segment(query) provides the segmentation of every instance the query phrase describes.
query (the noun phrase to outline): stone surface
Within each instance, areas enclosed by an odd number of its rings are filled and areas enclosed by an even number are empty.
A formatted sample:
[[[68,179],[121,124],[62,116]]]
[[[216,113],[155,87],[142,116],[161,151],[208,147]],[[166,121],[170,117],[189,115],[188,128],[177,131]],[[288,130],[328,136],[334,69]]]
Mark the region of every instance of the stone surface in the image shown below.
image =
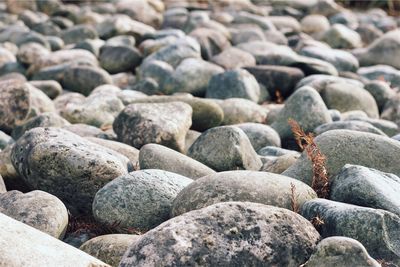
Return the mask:
[[[387,135],[379,129],[375,127],[371,124],[367,122],[363,121],[358,121],[350,120],[348,121],[339,121],[323,124],[314,129],[314,132],[318,135],[331,130],[337,130],[339,129],[356,131],[367,132],[385,136]]]
[[[264,163],[260,171],[275,173],[280,174],[284,172],[286,170],[296,162],[300,156],[295,153],[290,153],[288,154],[279,156],[275,158]]]
[[[147,233],[131,245],[119,265],[123,267],[134,266],[158,265],[171,266],[182,265],[189,266],[198,264],[210,266],[220,265],[233,266],[260,266],[265,265],[288,266],[297,266],[305,262],[314,249],[319,235],[309,222],[300,216],[288,210],[256,203],[244,202],[219,203],[199,210],[192,211],[174,218]],[[289,248],[282,251],[282,247]]]
[[[142,57],[141,53],[137,49],[133,47],[125,46],[114,46],[106,45],[101,48],[99,59],[101,65],[105,70],[111,74],[127,71],[132,71],[141,63]]]
[[[360,35],[356,32],[341,24],[334,24],[330,29],[326,31],[322,37],[322,40],[328,43],[331,47],[336,48],[340,48],[349,49],[361,47],[362,44]]]
[[[13,143],[14,143],[14,141],[12,137],[6,134],[2,131],[0,131],[0,149],[4,149],[7,146]]]
[[[234,47],[231,47],[224,50],[220,53],[211,58],[210,61],[226,69],[232,69],[244,67],[248,66],[252,66],[256,65],[256,61],[254,57],[251,54]]]
[[[267,115],[267,110],[261,106],[247,99],[237,98],[230,98],[220,102],[217,102],[222,109],[224,115],[222,125],[229,125],[249,122],[258,123],[264,123],[266,119]]]
[[[243,123],[241,124],[236,124],[235,126],[243,130],[248,137],[255,151],[257,151],[266,146],[272,146],[281,147],[281,141],[278,133],[272,128],[270,126],[258,123]]]

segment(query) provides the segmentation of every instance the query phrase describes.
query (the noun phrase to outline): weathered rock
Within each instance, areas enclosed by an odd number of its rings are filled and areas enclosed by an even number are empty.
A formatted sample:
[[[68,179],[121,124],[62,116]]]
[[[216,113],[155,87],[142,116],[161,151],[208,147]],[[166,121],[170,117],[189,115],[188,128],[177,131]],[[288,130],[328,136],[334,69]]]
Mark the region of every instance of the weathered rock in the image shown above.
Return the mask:
[[[4,182],[2,177],[1,176],[0,174],[0,194],[7,192],[7,190]]]
[[[111,74],[127,71],[133,71],[141,63],[142,57],[140,52],[136,48],[127,46],[118,46],[105,45],[101,49],[99,60],[102,67]]]
[[[400,125],[400,95],[398,94],[396,94],[393,98],[389,99],[384,106],[382,111],[381,118],[384,119],[389,120],[394,122],[398,125]]]
[[[14,143],[14,141],[12,137],[6,134],[2,131],[0,131],[0,149],[4,149],[7,146],[13,143]]]
[[[211,58],[210,61],[226,69],[232,69],[249,66],[253,66],[257,63],[256,62],[255,58],[250,53],[246,52],[234,47],[231,47],[224,50],[220,53]]]
[[[382,111],[384,106],[388,100],[389,100],[394,97],[395,93],[386,82],[382,81],[373,81],[371,82],[366,84],[364,88],[366,90],[373,96],[378,106],[379,111]]]
[[[76,25],[63,31],[60,35],[65,44],[70,44],[85,40],[86,39],[94,39],[98,37],[97,34],[96,30],[91,26],[87,25]]]
[[[68,213],[66,208],[62,202],[56,197],[45,192],[36,190],[25,194],[18,191],[10,191],[6,193],[0,194],[0,212],[17,220],[33,227],[56,238],[62,239],[66,230],[68,222]]]
[[[168,103],[151,103],[133,104],[129,105],[118,115],[113,124],[113,128],[117,135],[119,140],[134,147],[139,148],[146,144],[151,143],[161,144],[179,151],[184,151],[185,143],[185,136],[191,125],[192,109],[189,105],[181,102],[172,102]],[[170,114],[174,114],[172,118]]]
[[[326,167],[329,177],[332,177],[338,173],[345,164],[355,164],[395,174],[400,176],[400,159],[396,156],[400,151],[400,144],[398,141],[382,136],[374,134],[347,130],[332,130],[317,136],[314,140],[321,152],[327,158]],[[307,184],[311,184],[312,174],[311,164],[307,157],[304,151],[299,160],[282,174],[299,179]]]
[[[142,170],[133,172],[119,177],[106,185],[97,192],[93,202],[93,214],[96,220],[107,225],[114,225],[117,221],[122,233],[126,229],[132,228],[146,231],[155,227],[170,218],[170,215],[173,201],[182,189],[192,182],[192,180],[183,176],[174,173],[153,169],[151,170]]]
[[[325,267],[348,266],[354,266],[377,267],[382,266],[370,256],[365,248],[361,243],[354,239],[346,237],[338,236],[333,236],[324,239],[317,244],[316,250],[311,256],[304,266],[307,267],[316,267],[321,266],[321,262]]]
[[[262,124],[258,123],[243,123],[235,125],[235,126],[243,130],[248,137],[255,151],[257,151],[266,146],[273,146],[280,147],[281,143],[279,135],[274,129],[267,125]]]
[[[285,149],[278,147],[270,146],[266,146],[257,151],[258,154],[262,156],[275,156],[277,157],[289,154],[294,154],[300,156],[300,153],[296,151],[292,150]]]
[[[60,95],[62,92],[62,88],[60,84],[56,81],[52,80],[44,80],[40,81],[39,80],[35,81],[30,81],[29,83],[43,92],[51,99],[53,99]]]
[[[60,198],[73,214],[86,214],[90,213],[92,199],[97,191],[105,184],[115,178],[128,172],[132,167],[127,158],[111,150],[88,141],[68,131],[55,128],[43,128],[39,127],[26,132],[16,143],[12,151],[11,158],[12,162],[18,173],[31,188],[46,191]]]
[[[123,234],[109,234],[107,235],[102,235],[91,239],[82,244],[79,249],[100,260],[112,266],[117,266],[121,260],[125,252],[134,241],[141,237],[137,235]]]
[[[227,37],[222,33],[220,31],[203,27],[200,27],[190,32],[189,36],[194,38],[200,44],[201,50],[201,55],[204,59],[208,60],[230,46],[230,43]]]
[[[82,137],[93,137],[100,138],[108,140],[116,140],[117,138],[115,133],[111,133],[109,132],[103,131],[99,128],[90,125],[84,124],[70,124],[72,125],[65,126],[62,128]]]
[[[267,110],[252,101],[246,99],[240,98],[231,98],[217,103],[222,108],[224,116],[222,123],[224,125],[229,125],[249,122],[260,123],[264,123],[266,119],[267,115]]]
[[[187,155],[192,158],[199,161],[217,171],[223,171],[239,169],[255,170],[259,170],[262,164],[256,153],[252,147],[248,138],[244,132],[240,128],[232,126],[221,126],[210,129],[199,136],[189,149]]]
[[[10,144],[12,145],[8,145],[5,149],[0,152],[0,174],[8,190],[17,190],[25,192],[27,192],[31,189],[29,187],[17,172],[13,165],[11,161],[11,152],[13,148],[14,144]]]
[[[98,267],[107,267],[110,266],[93,257],[77,249],[72,247],[53,237],[27,225],[0,213],[0,264],[11,267],[25,266],[29,265],[34,266],[63,266],[67,265],[79,267],[85,267],[89,266]]]
[[[316,34],[324,32],[329,29],[330,25],[329,21],[328,20],[325,16],[314,14],[310,15],[308,15],[303,18],[300,22],[301,24],[301,28],[302,32],[309,34]]]
[[[290,153],[288,154],[279,156],[266,162],[263,162],[263,165],[260,171],[275,173],[280,174],[284,172],[286,170],[296,162],[300,156],[295,153]]]
[[[366,122],[381,130],[383,132],[390,137],[396,135],[398,132],[399,134],[399,126],[395,123],[391,121],[382,119],[373,119],[366,117],[367,118],[361,117],[357,117],[359,118],[352,118],[349,120],[361,121]]]
[[[372,257],[389,261],[399,264],[400,249],[397,245],[399,241],[398,229],[400,226],[400,218],[395,214],[382,210],[362,207],[324,199],[314,199],[304,203],[301,209],[301,215],[310,220],[317,216],[322,219],[324,223],[319,225],[319,231],[322,237],[337,236],[344,236],[356,239],[364,245],[366,249],[370,252]]]
[[[295,179],[277,174],[263,172],[247,171],[230,171],[209,175],[198,179],[189,185],[180,192],[174,201],[172,211],[173,216],[180,215],[189,211],[202,208],[220,202],[239,201],[244,202],[249,201],[289,209],[291,209],[291,185],[294,185],[296,193],[298,206],[301,206],[304,202],[317,197],[315,192],[307,185]]]
[[[361,47],[362,44],[360,35],[356,32],[341,24],[335,24],[327,31],[326,31],[322,37],[322,41],[324,41],[328,43],[331,47],[336,48],[341,48],[348,49]]]
[[[179,265],[188,266],[199,264],[209,266],[223,265],[230,266],[261,266],[265,265],[286,266],[297,266],[305,262],[314,249],[319,236],[310,223],[300,216],[288,210],[256,203],[244,202],[229,202],[227,203],[219,203],[202,209],[189,212],[168,221],[144,235],[130,246],[120,263],[121,267],[154,265],[173,266]],[[282,247],[288,248],[282,251]]]
[[[390,84],[390,86],[395,87],[399,87],[400,85],[400,71],[393,67],[386,65],[373,65],[375,66],[364,67],[360,68],[357,72],[357,74],[369,80],[373,80],[384,81]]]
[[[318,135],[331,130],[337,130],[339,129],[356,131],[373,133],[376,134],[386,136],[386,134],[379,129],[375,127],[371,124],[367,122],[363,121],[350,120],[348,121],[339,121],[323,124],[314,129],[314,132]]]
[[[173,150],[163,146],[155,144],[147,144],[140,149],[139,158],[140,169],[158,169],[175,173],[179,174],[192,179],[196,179],[216,172],[199,162],[191,158]]]

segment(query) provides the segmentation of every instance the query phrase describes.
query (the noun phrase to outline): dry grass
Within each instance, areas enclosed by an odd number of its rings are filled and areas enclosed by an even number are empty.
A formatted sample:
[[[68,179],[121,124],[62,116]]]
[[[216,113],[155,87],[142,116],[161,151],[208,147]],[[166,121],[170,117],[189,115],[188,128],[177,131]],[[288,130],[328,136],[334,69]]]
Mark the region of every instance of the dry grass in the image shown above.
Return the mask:
[[[284,101],[284,99],[279,89],[276,89],[275,92],[275,99],[276,97],[275,103],[278,104],[282,104]]]
[[[317,214],[317,216],[313,217],[310,221],[317,230],[318,230],[322,227],[321,226],[325,224],[324,220]]]
[[[291,189],[291,207],[293,212],[299,213],[298,196],[297,194],[296,196],[296,188],[294,184],[292,183],[290,183]]]
[[[326,168],[326,157],[322,154],[320,150],[314,141],[314,137],[312,133],[306,134],[295,120],[289,118],[288,122],[292,129],[293,134],[297,143],[301,150],[305,150],[308,157],[312,164],[313,177],[311,186],[315,191],[320,198],[327,198],[329,195],[329,183],[328,174]]]

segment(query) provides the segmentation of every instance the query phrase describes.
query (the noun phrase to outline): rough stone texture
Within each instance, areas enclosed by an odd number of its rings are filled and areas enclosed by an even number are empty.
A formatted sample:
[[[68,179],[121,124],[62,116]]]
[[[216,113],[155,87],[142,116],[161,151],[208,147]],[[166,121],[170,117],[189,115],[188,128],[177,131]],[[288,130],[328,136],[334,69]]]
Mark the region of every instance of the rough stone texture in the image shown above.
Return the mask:
[[[142,57],[141,53],[134,47],[124,46],[113,46],[107,45],[103,47],[102,46],[99,58],[100,64],[105,70],[111,74],[127,71],[132,71],[141,63]]]
[[[110,266],[93,257],[49,235],[0,213],[0,265],[9,267],[32,266],[64,266],[87,267],[107,267]]]
[[[380,112],[383,108],[385,104],[385,103],[393,97],[394,97],[395,93],[390,87],[388,83],[383,81],[370,81],[372,82],[366,84],[364,89],[368,91],[374,98],[378,106]]]
[[[371,124],[367,122],[363,121],[349,120],[351,121],[339,121],[323,124],[314,129],[314,132],[318,135],[323,133],[327,131],[341,129],[356,131],[367,132],[385,136],[387,135],[382,131]]]
[[[356,239],[363,244],[372,257],[389,261],[399,264],[400,260],[400,249],[399,245],[400,239],[398,232],[400,225],[400,218],[396,215],[387,211],[363,207],[322,199],[315,199],[304,203],[301,209],[301,215],[310,220],[318,215],[325,223],[319,226],[319,231],[322,237],[335,236],[344,236]]]
[[[107,184],[97,192],[93,202],[93,214],[96,220],[104,224],[112,225],[118,222],[118,227],[127,229],[131,228],[146,231],[155,227],[170,218],[170,215],[173,201],[181,190],[193,181],[189,178],[173,173],[160,170],[153,170],[143,170],[132,172],[126,175],[121,176]]]
[[[115,133],[103,131],[100,129],[96,127],[89,125],[85,124],[81,124],[77,123],[79,124],[73,124],[66,126],[62,127],[62,129],[64,129],[82,137],[95,137],[104,139],[109,140],[116,140],[116,136]]]
[[[304,266],[307,267],[318,267],[322,264],[326,267],[348,266],[371,267],[380,267],[381,265],[370,256],[365,248],[361,243],[354,239],[346,237],[338,236],[332,236],[324,239],[317,244],[316,250]]]
[[[274,122],[271,126],[278,132],[281,138],[282,145],[286,145],[292,142],[294,138],[288,121],[290,118],[298,122],[299,124],[305,132],[310,132],[320,125],[326,123],[332,122],[332,121],[327,108],[324,102],[318,93],[312,87],[304,87],[299,89],[287,99],[284,107],[277,116]]]
[[[0,152],[0,175],[1,175],[8,190],[19,190],[25,192],[29,191],[29,187],[27,185],[17,172],[13,165],[11,161],[11,152],[14,146],[14,144],[7,146],[5,149]]]
[[[361,47],[362,44],[360,35],[356,32],[341,24],[335,24],[327,31],[326,31],[322,37],[322,41],[324,41],[328,43],[331,47],[336,48],[352,49],[353,48]]]
[[[51,99],[53,99],[55,98],[62,93],[62,88],[60,84],[56,81],[52,80],[39,80],[35,81],[29,81],[29,83],[43,92]]]
[[[256,65],[256,61],[254,57],[251,54],[234,47],[229,47],[221,52],[210,59],[210,61],[216,64],[221,66],[226,69],[232,69],[244,67],[248,66],[252,66]]]
[[[185,147],[185,136],[191,125],[192,110],[191,106],[182,102],[171,102],[169,103],[157,103],[135,104],[128,105],[117,117],[113,124],[113,128],[119,140],[134,147],[139,148],[148,143],[155,143],[163,145],[179,151],[183,152]]]
[[[291,184],[295,185],[295,189],[298,205],[301,206],[304,202],[317,197],[315,192],[308,186],[298,180],[277,174],[263,172],[247,171],[229,171],[210,175],[198,179],[189,185],[180,192],[174,201],[173,205],[172,214],[174,216],[180,215],[189,211],[202,208],[216,203],[233,201],[252,202],[275,206],[291,210]]]
[[[240,98],[231,98],[217,103],[222,108],[224,116],[222,123],[224,125],[229,125],[242,123],[249,122],[260,123],[264,123],[266,119],[267,115],[267,110],[255,103],[249,100]]]
[[[111,150],[88,141],[68,131],[55,128],[43,128],[39,127],[26,132],[16,143],[11,154],[11,160],[18,173],[31,188],[46,191],[60,198],[73,214],[86,214],[90,213],[91,207],[91,203],[96,192],[105,184],[115,178],[128,172],[132,167],[127,158]]]
[[[199,265],[210,266],[298,266],[306,261],[313,251],[320,236],[309,222],[297,214],[285,209],[249,202],[230,202],[226,203],[219,203],[202,209],[189,212],[168,221],[156,228],[148,232],[130,246],[122,260],[120,266],[125,267],[157,265],[170,266],[195,266]]]
[[[386,210],[391,212],[400,216],[400,201],[399,197],[400,187],[400,178],[394,174],[382,172],[374,169],[368,168],[362,166],[346,164],[337,175],[332,178],[331,185],[330,199],[346,203],[373,208]]]
[[[0,149],[3,149],[14,142],[13,138],[2,131],[0,131]]]
[[[290,153],[288,154],[279,156],[274,159],[268,161],[264,163],[260,171],[262,171],[280,174],[284,172],[286,170],[296,162],[300,156],[295,153]]]
[[[400,94],[396,94],[394,97],[387,101],[382,111],[381,118],[395,122],[399,127],[400,125]]]
[[[270,126],[258,123],[243,123],[235,125],[235,126],[243,130],[248,137],[255,151],[257,151],[266,146],[270,146],[281,147],[281,141],[278,133],[272,128]]]
[[[220,126],[208,130],[198,137],[191,147],[188,149],[187,155],[192,158],[199,161],[217,171],[223,171],[240,169],[255,170],[259,170],[262,164],[245,133],[240,128],[232,126]]]
[[[96,237],[89,240],[82,244],[79,249],[100,260],[114,267],[118,266],[125,252],[134,241],[141,237],[137,235],[123,234],[109,234]]]
[[[66,208],[62,202],[56,197],[43,191],[36,190],[25,194],[18,191],[10,191],[6,193],[0,194],[0,212],[15,219],[33,227],[56,238],[62,239],[66,230],[68,222],[68,213]]]
[[[5,184],[1,175],[0,176],[0,194],[7,192],[7,190]]]
[[[336,175],[342,168],[346,164],[355,164],[395,174],[400,176],[400,160],[398,156],[400,152],[400,144],[398,141],[382,136],[374,134],[347,130],[332,130],[317,136],[314,140],[323,154],[326,156],[326,166],[329,177]],[[307,157],[304,151],[299,160],[282,174],[299,179],[308,184],[311,184],[312,174],[311,164]]]
[[[207,175],[215,173],[215,171],[201,163],[191,158],[164,146],[159,145],[155,144],[147,144],[140,149],[139,158],[140,169],[158,169],[175,173],[179,174],[192,179],[196,179]]]

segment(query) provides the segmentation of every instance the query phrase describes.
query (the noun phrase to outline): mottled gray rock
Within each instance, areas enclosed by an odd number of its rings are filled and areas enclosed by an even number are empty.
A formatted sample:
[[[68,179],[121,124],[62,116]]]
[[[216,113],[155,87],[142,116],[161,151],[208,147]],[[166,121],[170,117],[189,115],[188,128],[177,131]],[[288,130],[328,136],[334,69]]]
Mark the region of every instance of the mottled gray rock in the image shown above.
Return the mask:
[[[106,45],[101,48],[99,59],[101,65],[105,70],[111,74],[127,71],[133,71],[141,63],[142,57],[141,53],[135,47],[123,46],[116,46]]]
[[[93,215],[97,221],[108,225],[112,225],[119,221],[118,227],[122,228],[120,232],[124,232],[124,228],[127,229],[132,228],[146,231],[153,228],[169,219],[173,201],[181,190],[193,181],[189,178],[173,173],[160,170],[151,169],[137,171],[121,176],[107,184],[96,193],[93,203]]]
[[[267,110],[252,101],[246,99],[240,98],[231,98],[217,103],[222,108],[224,116],[222,123],[224,125],[229,125],[242,123],[249,122],[260,123],[264,123],[266,119],[267,115]]]
[[[284,172],[286,170],[296,162],[300,156],[295,153],[288,153],[290,154],[283,155],[269,160],[265,162],[263,162],[263,165],[260,171],[275,173],[280,174]]]
[[[257,151],[266,146],[271,146],[280,147],[281,143],[279,135],[274,129],[267,125],[262,124],[258,123],[243,123],[235,125],[235,126],[243,130],[248,137],[255,151]]]
[[[31,188],[46,191],[60,198],[73,214],[89,214],[92,200],[96,192],[105,184],[115,178],[128,172],[132,167],[127,158],[111,150],[99,145],[90,142],[68,131],[55,128],[44,128],[38,127],[27,132],[16,142],[11,154],[11,160],[18,173]]]
[[[349,49],[361,47],[362,43],[360,35],[356,32],[341,24],[335,24],[327,31],[326,31],[322,37],[322,41],[324,41],[329,44],[332,48],[340,48]]]
[[[379,114],[378,107],[376,102],[372,95],[366,90],[360,87],[357,87],[353,85],[339,82],[340,83],[332,83],[327,85],[320,93],[327,107],[331,109],[336,109],[343,112],[354,110],[361,110],[367,113],[369,117],[374,118],[378,118]]]
[[[116,140],[116,134],[112,132],[111,133],[106,131],[104,131],[99,128],[90,125],[84,124],[73,124],[66,126],[62,127],[62,128],[82,137],[93,137],[100,138],[108,140]]]
[[[230,171],[209,175],[198,179],[186,187],[181,191],[173,202],[172,215],[177,216],[192,210],[199,209],[220,202],[239,201],[244,202],[249,201],[289,209],[291,209],[291,183],[295,186],[297,202],[300,207],[304,202],[317,197],[315,192],[308,186],[298,180],[277,174],[263,172],[247,171]]]
[[[338,236],[344,236],[356,239],[364,245],[366,249],[370,252],[372,257],[389,261],[399,264],[400,247],[398,246],[399,240],[398,230],[400,226],[400,218],[396,215],[387,211],[357,206],[324,199],[314,199],[304,203],[301,209],[301,215],[310,220],[317,216],[322,219],[324,223],[318,226],[321,237]]]
[[[258,154],[262,156],[277,156],[277,157],[289,154],[295,154],[299,156],[300,156],[300,153],[296,151],[292,150],[285,149],[278,147],[270,146],[266,146],[257,151]]]
[[[202,58],[208,60],[221,52],[226,49],[231,45],[226,35],[224,35],[220,30],[203,27],[198,27],[189,33],[189,36],[194,38],[200,45],[201,49],[201,54]]]
[[[361,243],[354,239],[346,237],[338,236],[333,236],[324,239],[317,244],[316,250],[311,256],[304,266],[307,267],[320,267],[322,262],[325,267],[347,266],[362,267],[377,267],[382,266],[370,256],[365,248]]]
[[[5,184],[1,175],[0,176],[0,194],[7,192],[7,190]]]
[[[370,81],[372,82],[366,84],[364,88],[366,90],[373,96],[378,106],[379,111],[382,111],[384,106],[388,100],[395,96],[395,91],[390,88],[389,84],[383,81]]]
[[[210,61],[226,69],[232,69],[249,66],[253,66],[257,63],[253,55],[247,52],[246,52],[234,47],[229,47],[221,52],[210,59]]]
[[[28,120],[22,124],[17,126],[13,129],[12,134],[13,139],[17,140],[18,139],[27,131],[34,128],[39,127],[61,127],[66,126],[71,124],[66,120],[56,113],[50,112],[52,113],[46,112],[32,118]]]
[[[148,232],[130,246],[120,263],[121,267],[156,265],[171,266],[193,266],[201,264],[207,266],[266,266],[271,265],[292,267],[304,263],[314,249],[319,235],[309,222],[297,214],[285,209],[249,202],[228,202],[226,203],[219,203],[202,209],[189,212],[168,221],[156,228]],[[282,247],[288,248],[283,250]]]
[[[175,173],[179,174],[192,179],[196,179],[216,172],[201,163],[191,158],[173,150],[164,146],[159,145],[155,144],[147,144],[140,149],[139,158],[140,169],[158,169]]]
[[[79,249],[100,260],[104,262],[113,266],[117,267],[123,256],[125,252],[131,244],[141,237],[137,235],[125,234],[108,234],[104,235],[98,236],[87,241],[79,247]]]
[[[354,87],[363,87],[363,83],[357,80],[347,78],[331,76],[327,75],[318,74],[316,75],[311,75],[304,78],[299,82],[296,84],[296,88],[300,88],[307,85],[310,86],[319,92],[320,92],[326,88],[329,84],[336,83],[341,83],[350,84]]]
[[[241,98],[248,99],[254,102],[259,102],[260,98],[260,88],[258,83],[256,79],[248,71],[241,69],[235,69],[218,74],[214,75],[210,80],[207,88],[206,95],[207,98],[225,99],[232,98]]]
[[[97,34],[96,30],[91,26],[87,25],[76,25],[61,32],[60,36],[64,42],[66,44],[70,44],[85,40],[86,39],[94,39],[98,37]]]
[[[37,80],[35,81],[30,81],[29,83],[43,92],[51,99],[53,99],[60,95],[62,92],[62,88],[60,84],[56,81],[52,80],[45,80],[39,81],[41,80]]]
[[[56,238],[62,239],[66,230],[68,222],[68,213],[66,208],[62,202],[57,197],[42,191],[35,190],[24,194],[18,191],[9,191],[0,195],[0,212],[17,220],[33,227]]]
[[[129,105],[118,115],[113,124],[113,128],[117,135],[119,140],[134,147],[139,148],[146,144],[151,143],[161,144],[179,151],[184,151],[185,145],[185,136],[191,125],[192,109],[189,105],[182,102],[171,102],[167,103],[149,103],[133,104]]]
[[[319,135],[327,131],[340,129],[347,130],[358,131],[363,132],[367,132],[385,136],[387,135],[382,131],[371,124],[365,121],[362,121],[350,120],[348,121],[339,121],[323,124],[314,129],[314,132],[318,135]]]
[[[188,149],[187,155],[192,158],[199,161],[217,171],[223,171],[240,169],[255,170],[259,170],[262,164],[245,133],[240,128],[232,126],[220,126],[208,130],[198,137],[191,147]]]
[[[50,54],[50,52],[47,48],[37,43],[31,42],[25,44],[20,47],[18,51],[17,56],[18,61],[24,64],[29,65],[34,63],[38,61],[42,58],[45,57]]]
[[[0,151],[0,175],[1,175],[5,185],[8,190],[19,190],[25,192],[29,191],[30,190],[29,186],[28,186],[17,172],[13,165],[11,161],[11,152],[13,148],[14,144],[10,144],[12,145],[7,146],[4,150]]]
[[[373,208],[386,210],[391,212],[400,216],[400,205],[399,192],[400,178],[396,175],[357,165],[346,164],[337,175],[332,178],[331,186],[330,199],[346,203]]]
[[[394,122],[398,125],[400,125],[400,94],[396,94],[395,96],[388,100],[384,106],[381,114],[381,118],[384,119],[389,120]]]
[[[399,133],[399,126],[395,123],[391,121],[382,119],[373,119],[366,117],[357,117],[355,118],[350,118],[349,120],[361,121],[366,122],[381,130],[383,132],[390,137]]]
[[[400,160],[397,156],[400,151],[400,143],[388,137],[374,134],[347,130],[332,130],[317,136],[314,140],[317,145],[326,158],[326,167],[330,178],[338,173],[345,164],[355,164],[395,174],[400,176]],[[312,174],[311,164],[304,151],[299,160],[282,174],[295,178],[297,178],[308,184],[311,184]]]
[[[373,66],[363,67],[358,70],[357,74],[369,80],[378,80],[387,82],[390,86],[395,87],[399,87],[400,85],[400,71],[393,67],[386,65],[375,65]]]
[[[99,57],[100,53],[100,49],[105,45],[105,41],[104,41],[100,39],[86,39],[84,40],[79,42],[75,44],[74,49],[81,49],[86,50],[92,53],[97,57]]]
[[[0,131],[0,149],[3,149],[7,146],[13,143],[14,143],[14,142],[13,138],[2,131]]]
[[[107,267],[110,266],[93,257],[77,249],[70,246],[59,240],[32,227],[20,222],[0,213],[0,265],[12,267],[27,266],[63,266],[67,265],[79,267],[85,267],[89,266],[98,267]]]
[[[277,116],[276,120],[270,125],[280,134],[282,145],[291,147],[290,146],[294,139],[288,120],[291,119],[297,121],[304,131],[308,132],[312,131],[321,124],[328,123],[332,121],[327,108],[320,95],[312,88],[307,86],[299,89],[287,99],[284,107]]]
[[[306,15],[300,22],[301,26],[301,31],[308,34],[316,34],[324,32],[329,29],[330,25],[328,19],[324,16],[316,14]]]

